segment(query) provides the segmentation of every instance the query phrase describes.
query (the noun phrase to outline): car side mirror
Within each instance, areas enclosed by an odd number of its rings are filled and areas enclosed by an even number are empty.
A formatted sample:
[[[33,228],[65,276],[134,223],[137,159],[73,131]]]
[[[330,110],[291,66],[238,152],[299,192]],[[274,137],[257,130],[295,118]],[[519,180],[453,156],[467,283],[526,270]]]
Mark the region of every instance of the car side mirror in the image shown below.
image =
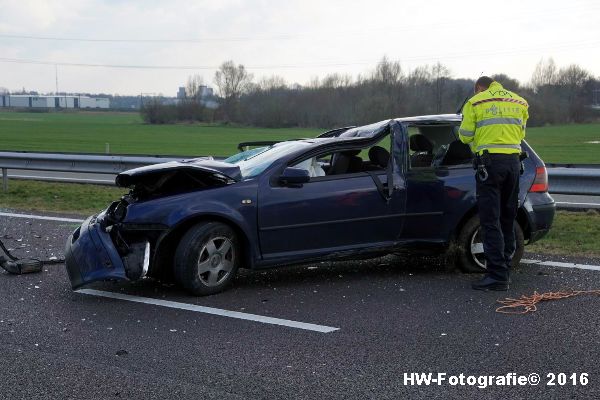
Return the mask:
[[[286,167],[279,179],[280,184],[287,186],[299,186],[310,181],[310,176],[308,171],[304,169],[291,167]]]

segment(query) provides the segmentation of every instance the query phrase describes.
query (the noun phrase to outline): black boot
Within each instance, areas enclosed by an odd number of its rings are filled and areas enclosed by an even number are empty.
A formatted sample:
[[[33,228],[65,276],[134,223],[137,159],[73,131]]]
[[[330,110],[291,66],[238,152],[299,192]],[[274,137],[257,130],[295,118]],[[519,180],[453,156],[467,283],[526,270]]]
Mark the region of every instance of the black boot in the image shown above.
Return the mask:
[[[509,281],[498,280],[486,274],[483,278],[472,283],[472,288],[476,290],[480,290],[487,291],[491,290],[496,291],[507,291],[509,288]]]

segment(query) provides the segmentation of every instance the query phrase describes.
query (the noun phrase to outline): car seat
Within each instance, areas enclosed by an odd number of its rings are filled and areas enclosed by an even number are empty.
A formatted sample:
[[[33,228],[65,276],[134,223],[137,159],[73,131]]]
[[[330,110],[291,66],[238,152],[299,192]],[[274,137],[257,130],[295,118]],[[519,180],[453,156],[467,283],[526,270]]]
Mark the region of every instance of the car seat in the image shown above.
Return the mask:
[[[386,169],[389,161],[390,155],[388,151],[382,147],[378,146],[374,146],[369,150],[368,155],[370,161],[372,165],[379,167],[383,169]]]
[[[473,154],[469,145],[463,143],[459,140],[454,140],[456,141],[451,142],[440,164],[441,165],[453,165],[470,164],[473,158]]]
[[[409,142],[410,150],[415,151],[411,156],[410,161],[412,167],[430,167],[433,159],[433,143],[425,136],[421,134],[415,134],[409,138]]]
[[[361,158],[357,156],[360,152],[360,150],[349,150],[334,154],[331,167],[329,170],[328,175],[332,175],[350,173],[360,172],[363,170],[362,166],[363,162]]]

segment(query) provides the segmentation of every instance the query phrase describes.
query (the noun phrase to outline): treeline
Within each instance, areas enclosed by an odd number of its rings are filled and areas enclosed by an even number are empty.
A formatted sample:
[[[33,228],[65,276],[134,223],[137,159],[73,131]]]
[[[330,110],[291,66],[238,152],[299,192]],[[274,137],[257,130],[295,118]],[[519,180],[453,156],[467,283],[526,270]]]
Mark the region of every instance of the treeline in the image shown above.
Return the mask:
[[[354,78],[348,75],[332,74],[320,79],[315,79],[306,86],[290,85],[281,77],[274,76],[254,82],[253,77],[242,65],[236,65],[231,61],[224,63],[216,73],[214,81],[219,95],[217,109],[207,109],[197,97],[192,96],[176,105],[163,105],[157,101],[143,105],[142,114],[148,123],[165,123],[188,120],[209,122],[220,121],[265,127],[312,127],[329,128],[338,126],[359,125],[394,117],[446,113],[455,113],[466,97],[472,95],[474,80],[452,78],[450,71],[441,63],[421,66],[407,73],[403,71],[399,62],[383,58],[370,73]],[[559,68],[550,60],[538,62],[530,81],[524,84],[503,74],[492,76],[508,89],[515,91],[527,99],[530,105],[530,117],[529,126],[587,121],[595,118],[594,110],[590,106],[594,101],[594,90],[600,90],[600,81],[587,71],[576,65]],[[198,76],[189,79],[198,81]]]

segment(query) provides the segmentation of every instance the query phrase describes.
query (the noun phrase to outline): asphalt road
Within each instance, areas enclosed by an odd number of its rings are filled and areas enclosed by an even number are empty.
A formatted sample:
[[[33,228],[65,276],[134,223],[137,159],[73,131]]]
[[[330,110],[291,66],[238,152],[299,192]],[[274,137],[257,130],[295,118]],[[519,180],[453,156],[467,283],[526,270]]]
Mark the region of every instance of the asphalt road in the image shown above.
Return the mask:
[[[541,304],[537,312],[522,316],[497,314],[497,298],[565,289],[600,289],[600,272],[525,265],[515,271],[509,293],[473,292],[468,284],[475,277],[446,271],[437,259],[388,257],[365,261],[324,263],[260,272],[243,272],[229,291],[206,298],[193,298],[175,286],[147,280],[137,283],[96,283],[93,289],[230,310],[340,328],[329,334],[120,300],[90,296],[72,291],[63,265],[47,266],[41,274],[14,276],[0,272],[0,369],[0,399],[205,399],[240,399],[279,398],[283,399],[514,398],[600,398],[600,321],[598,296],[584,296]],[[20,257],[62,257],[66,235],[75,228],[73,223],[0,217],[0,237]],[[540,374],[541,384],[482,388],[447,384],[419,386],[404,382],[404,374],[428,372],[471,375]],[[566,385],[547,386],[550,373],[569,375]],[[570,375],[589,373],[588,385],[572,384]],[[598,265],[600,260],[587,260]]]

